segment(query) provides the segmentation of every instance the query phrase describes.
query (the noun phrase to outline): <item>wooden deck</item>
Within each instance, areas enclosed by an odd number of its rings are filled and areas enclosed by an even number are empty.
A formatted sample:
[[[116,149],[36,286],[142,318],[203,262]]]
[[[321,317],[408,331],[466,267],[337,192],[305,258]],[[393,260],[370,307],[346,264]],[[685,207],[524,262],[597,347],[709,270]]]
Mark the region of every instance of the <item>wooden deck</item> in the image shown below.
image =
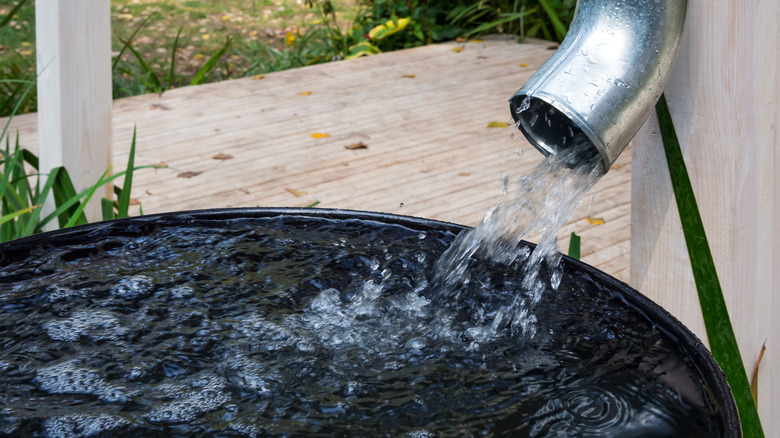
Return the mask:
[[[133,129],[137,125],[137,164],[167,163],[172,169],[139,170],[134,179],[133,197],[141,201],[145,213],[238,206],[305,206],[318,201],[317,207],[367,210],[430,218],[469,225],[476,224],[489,206],[506,200],[500,187],[502,174],[514,180],[532,169],[542,157],[514,128],[489,128],[489,122],[511,122],[507,100],[553,52],[548,42],[517,43],[502,37],[478,42],[441,44],[264,75],[263,79],[245,78],[115,101],[113,119],[115,168],[125,168]],[[608,174],[593,189],[560,237],[564,249],[571,230],[582,236],[583,260],[627,282],[629,266],[631,152],[627,150]],[[33,114],[14,118],[11,134],[18,130],[23,147],[37,150],[37,116]],[[359,142],[368,147],[359,149],[346,148]],[[329,134],[324,138],[312,138],[314,133]]]

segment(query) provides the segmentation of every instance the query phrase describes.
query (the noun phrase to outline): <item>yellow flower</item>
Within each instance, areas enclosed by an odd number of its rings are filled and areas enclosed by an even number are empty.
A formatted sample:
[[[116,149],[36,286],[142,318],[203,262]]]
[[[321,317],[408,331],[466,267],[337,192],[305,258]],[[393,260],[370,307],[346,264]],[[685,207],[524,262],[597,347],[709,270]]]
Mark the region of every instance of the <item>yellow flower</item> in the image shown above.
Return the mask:
[[[295,41],[296,38],[294,33],[290,32],[287,32],[286,37],[286,44],[287,46],[291,46],[294,45]]]

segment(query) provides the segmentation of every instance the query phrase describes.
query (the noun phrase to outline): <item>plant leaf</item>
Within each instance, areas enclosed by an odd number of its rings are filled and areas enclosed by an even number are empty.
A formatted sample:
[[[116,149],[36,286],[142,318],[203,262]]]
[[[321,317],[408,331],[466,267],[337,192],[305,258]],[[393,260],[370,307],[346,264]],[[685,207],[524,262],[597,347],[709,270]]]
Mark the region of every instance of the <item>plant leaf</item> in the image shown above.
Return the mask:
[[[231,41],[228,37],[225,44],[214,54],[208,60],[195,75],[192,80],[190,86],[199,84],[203,79],[204,77],[219,60],[223,54],[227,51]]]
[[[567,30],[558,16],[555,10],[550,5],[547,0],[538,0],[539,3],[545,11],[550,19],[556,34],[558,41],[563,41],[567,33]]]
[[[128,216],[130,196],[133,180],[134,159],[136,146],[136,125],[134,128],[125,176],[121,193],[118,200],[117,211],[117,218],[124,218]]]
[[[568,256],[575,259],[579,260],[581,253],[581,237],[572,232],[570,236],[570,239],[568,251]]]
[[[505,122],[504,122],[492,121],[494,122],[489,122],[487,126],[489,128],[506,128],[510,125]]]
[[[734,332],[732,327],[720,284],[690,180],[665,96],[661,95],[656,107],[662,140],[690,261],[712,354],[726,375],[737,405],[744,435],[746,437],[764,437],[763,431]]]
[[[130,41],[125,41],[120,39],[121,42],[127,46],[127,47],[134,55],[138,61],[142,68],[149,78],[154,88],[152,89],[156,92],[161,93],[163,90],[163,88],[158,77],[157,76],[148,64],[143,58],[141,54],[134,49]]]

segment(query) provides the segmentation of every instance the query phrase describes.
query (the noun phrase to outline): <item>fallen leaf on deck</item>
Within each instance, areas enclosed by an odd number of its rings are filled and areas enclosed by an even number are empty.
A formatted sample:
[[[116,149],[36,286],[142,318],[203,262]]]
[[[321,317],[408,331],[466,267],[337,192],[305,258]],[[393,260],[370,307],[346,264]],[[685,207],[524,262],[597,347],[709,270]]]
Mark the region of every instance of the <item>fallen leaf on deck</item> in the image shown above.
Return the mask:
[[[264,75],[254,75],[256,76],[252,76],[252,79],[256,80],[260,80],[264,78]]]
[[[547,47],[547,50],[556,50],[560,47],[559,46],[558,44],[554,44]]]
[[[140,203],[139,199],[130,197],[132,198],[129,199],[129,205],[139,205]]]
[[[201,171],[190,171],[188,172],[182,172],[177,175],[177,177],[184,178],[191,178],[199,175],[203,172]]]
[[[330,134],[326,133],[312,133],[311,136],[311,138],[313,138],[317,139],[330,137]]]
[[[469,172],[460,172],[459,171],[458,176],[469,176],[472,174]]]
[[[519,66],[522,67],[527,67],[530,65],[527,63],[519,63]]]
[[[586,219],[588,223],[595,225],[601,225],[605,223],[605,220],[602,218],[595,218],[588,216]]]
[[[312,94],[312,91],[302,91],[304,92],[299,92],[298,94],[303,96],[307,96]]]
[[[487,56],[479,55],[481,56],[477,56],[477,59],[488,59],[488,57]]]
[[[457,37],[455,41],[460,43],[468,41],[467,39],[461,37]]]
[[[404,78],[415,78],[416,76],[416,74],[405,74],[401,76]]]
[[[470,40],[469,41],[469,42],[474,43],[481,43],[484,41],[480,39],[472,39]]]
[[[218,160],[226,160],[234,158],[233,156],[228,154],[219,153],[211,158]]]
[[[766,349],[766,341],[762,346],[758,357],[753,370],[753,374],[750,386],[753,397],[757,405],[758,402],[758,375],[760,362],[762,361],[763,356]]]
[[[285,190],[295,196],[295,197],[299,197],[307,195],[307,193],[306,191],[298,190],[291,188],[285,188]]]
[[[361,141],[361,142],[345,145],[344,148],[349,150],[362,149],[366,149],[369,147],[365,143]]]
[[[505,128],[509,126],[510,125],[505,122],[500,122],[495,121],[488,123],[487,127],[490,128]]]
[[[452,50],[453,51],[458,53],[463,51],[465,47],[466,46],[455,46],[457,47],[453,47]]]

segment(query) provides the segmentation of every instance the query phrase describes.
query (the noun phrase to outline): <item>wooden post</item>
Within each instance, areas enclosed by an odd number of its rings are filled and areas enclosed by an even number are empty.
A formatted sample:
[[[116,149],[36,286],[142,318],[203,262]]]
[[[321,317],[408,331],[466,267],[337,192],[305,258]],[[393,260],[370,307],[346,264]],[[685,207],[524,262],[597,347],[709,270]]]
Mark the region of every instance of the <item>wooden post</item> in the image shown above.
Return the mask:
[[[111,62],[110,0],[37,0],[35,5],[38,82],[39,151],[41,172],[48,173],[53,167],[64,166],[68,171],[78,192],[94,184],[111,164],[111,117],[112,95]],[[100,197],[111,197],[111,188],[108,184],[105,189],[97,191],[85,212],[90,222],[100,219]],[[54,210],[51,196],[46,207],[49,213]]]
[[[748,377],[752,379],[754,366],[764,343],[767,349],[760,366],[758,382],[758,406],[766,436],[780,436],[780,137],[778,131],[780,124],[780,72],[778,68],[780,4],[777,0],[727,0],[720,2],[691,0],[681,50],[666,90],[666,95],[684,154]],[[634,141],[632,173],[631,284],[670,311],[706,342],[706,334],[655,116],[653,115]]]

